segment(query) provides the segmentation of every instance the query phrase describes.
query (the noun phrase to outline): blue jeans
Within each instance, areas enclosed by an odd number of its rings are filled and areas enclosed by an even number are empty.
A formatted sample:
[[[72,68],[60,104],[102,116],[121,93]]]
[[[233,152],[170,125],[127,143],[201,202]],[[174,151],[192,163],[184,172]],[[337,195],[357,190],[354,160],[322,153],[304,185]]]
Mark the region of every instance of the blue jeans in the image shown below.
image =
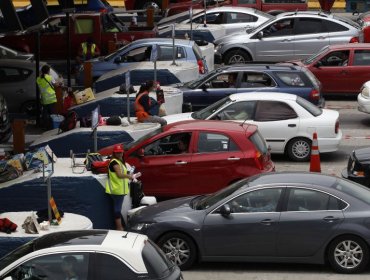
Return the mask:
[[[125,195],[116,195],[110,194],[110,198],[111,197],[113,201],[114,211],[114,218],[116,219],[121,217],[121,212],[124,199]]]

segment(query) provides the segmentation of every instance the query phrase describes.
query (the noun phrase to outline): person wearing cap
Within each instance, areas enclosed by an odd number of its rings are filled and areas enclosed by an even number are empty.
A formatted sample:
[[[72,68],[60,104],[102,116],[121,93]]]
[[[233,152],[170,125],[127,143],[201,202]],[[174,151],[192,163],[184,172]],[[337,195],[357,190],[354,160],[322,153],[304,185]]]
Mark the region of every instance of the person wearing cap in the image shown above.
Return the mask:
[[[40,76],[36,80],[36,82],[40,91],[40,96],[42,108],[42,118],[45,129],[51,129],[48,126],[48,122],[51,114],[55,114],[56,110],[56,105],[57,101],[55,89],[56,83],[52,76],[50,74],[50,65],[42,65]]]
[[[129,194],[129,180],[133,180],[135,178],[134,175],[128,173],[123,157],[124,150],[122,145],[115,145],[113,149],[112,157],[109,164],[108,169],[108,179],[106,183],[106,193],[109,194],[113,201],[114,207],[114,218],[115,222],[116,230],[124,230],[122,222],[121,211],[125,195]]]
[[[148,81],[144,83],[146,84],[141,85],[141,86],[135,100],[135,114],[137,118],[138,122],[149,122],[162,124],[160,125],[163,126],[167,124],[166,120],[156,115],[152,115],[153,110],[151,110],[155,105],[159,107],[158,104],[152,104],[152,101],[150,97],[149,98],[149,93],[153,90],[154,86],[154,82],[152,81]]]

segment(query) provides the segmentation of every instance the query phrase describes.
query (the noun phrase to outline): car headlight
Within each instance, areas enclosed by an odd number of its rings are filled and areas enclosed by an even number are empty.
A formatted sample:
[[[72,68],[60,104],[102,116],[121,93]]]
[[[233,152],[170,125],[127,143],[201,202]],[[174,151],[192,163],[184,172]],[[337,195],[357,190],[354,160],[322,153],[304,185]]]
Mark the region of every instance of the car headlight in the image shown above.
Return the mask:
[[[132,230],[137,231],[141,231],[145,230],[154,223],[139,223],[137,224],[136,224],[130,227]]]
[[[368,87],[363,87],[361,91],[361,95],[364,97],[369,98],[370,96],[370,92]]]
[[[221,44],[221,43],[215,46],[215,52],[217,52],[221,50],[224,44]]]

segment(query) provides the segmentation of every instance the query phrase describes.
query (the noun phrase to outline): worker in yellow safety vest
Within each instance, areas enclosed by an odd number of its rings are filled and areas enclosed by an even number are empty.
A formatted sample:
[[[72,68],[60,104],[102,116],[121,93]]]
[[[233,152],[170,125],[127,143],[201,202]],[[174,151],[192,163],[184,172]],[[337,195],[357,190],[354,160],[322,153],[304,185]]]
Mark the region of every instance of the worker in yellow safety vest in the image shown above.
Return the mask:
[[[57,100],[55,90],[55,82],[53,78],[50,74],[50,66],[44,64],[41,69],[41,73],[39,77],[38,77],[36,81],[38,85],[40,91],[40,95],[42,108],[42,114],[43,126],[47,129],[51,128],[49,124],[50,115],[56,113],[56,106]]]
[[[124,198],[129,192],[129,180],[135,179],[134,174],[128,174],[126,165],[124,161],[123,156],[124,151],[122,145],[115,145],[113,149],[112,157],[109,163],[108,168],[108,179],[106,183],[106,193],[109,194],[113,201],[114,207],[114,215],[115,225],[117,230],[124,230],[122,222],[122,218],[121,214]]]
[[[76,60],[77,64],[79,64],[83,63],[83,62],[98,56],[100,56],[100,51],[97,45],[93,42],[93,38],[92,37],[88,37],[86,42],[81,43]]]

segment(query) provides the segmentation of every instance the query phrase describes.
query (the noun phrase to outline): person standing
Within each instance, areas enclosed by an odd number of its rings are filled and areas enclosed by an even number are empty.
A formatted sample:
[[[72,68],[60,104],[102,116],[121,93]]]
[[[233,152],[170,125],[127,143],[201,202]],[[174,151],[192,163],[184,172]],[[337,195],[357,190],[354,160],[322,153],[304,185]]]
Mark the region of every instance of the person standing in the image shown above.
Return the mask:
[[[114,218],[115,222],[116,230],[124,230],[121,213],[123,203],[125,195],[129,194],[129,180],[133,180],[135,178],[134,175],[129,174],[126,167],[123,157],[124,151],[122,145],[115,145],[113,149],[112,157],[109,164],[108,169],[108,179],[106,183],[106,193],[109,194],[113,201],[114,209]]]
[[[154,86],[154,82],[152,81],[147,81],[146,83],[141,86],[139,92],[136,97],[135,104],[135,114],[139,122],[149,122],[162,124],[160,125],[163,126],[167,124],[166,120],[158,116],[151,113],[154,106],[154,105],[159,107],[159,105],[157,104],[152,104],[152,101],[150,97],[149,98],[149,93],[153,90]]]
[[[57,100],[55,90],[55,82],[50,74],[50,66],[44,65],[41,69],[41,73],[39,77],[38,77],[36,81],[38,85],[40,91],[40,95],[42,107],[42,116],[43,124],[47,130],[51,128],[47,126],[51,114],[55,114],[56,110],[56,106]]]
[[[81,43],[76,60],[79,65],[86,61],[98,56],[100,56],[100,51],[98,47],[94,42],[92,37],[88,37],[86,41],[86,42]]]

